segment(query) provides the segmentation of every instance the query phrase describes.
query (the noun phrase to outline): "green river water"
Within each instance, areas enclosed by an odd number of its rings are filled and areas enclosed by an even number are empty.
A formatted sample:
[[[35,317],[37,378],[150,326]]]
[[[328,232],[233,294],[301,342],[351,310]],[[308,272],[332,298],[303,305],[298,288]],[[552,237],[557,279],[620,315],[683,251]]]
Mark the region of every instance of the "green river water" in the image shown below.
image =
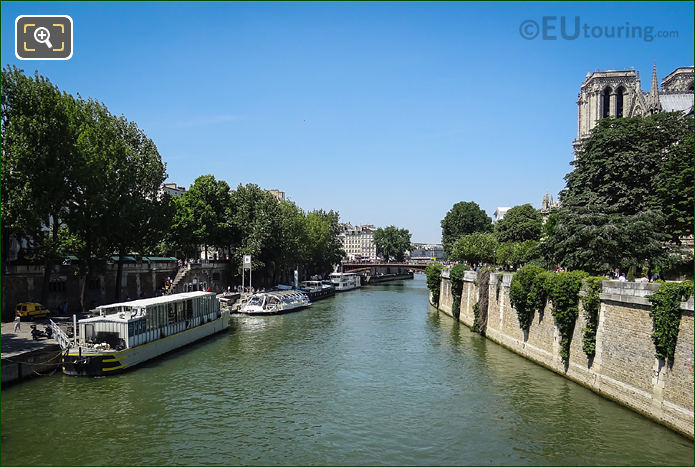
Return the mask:
[[[1,391],[1,465],[59,464],[218,465],[253,464],[278,465],[336,464],[399,465],[464,465],[693,464],[693,442],[525,359],[476,334],[428,306],[424,277],[416,274],[415,279],[355,290],[315,303],[312,308],[292,314],[266,317],[233,316],[231,330],[146,364],[122,375],[100,378],[70,377],[60,374],[20,383]]]

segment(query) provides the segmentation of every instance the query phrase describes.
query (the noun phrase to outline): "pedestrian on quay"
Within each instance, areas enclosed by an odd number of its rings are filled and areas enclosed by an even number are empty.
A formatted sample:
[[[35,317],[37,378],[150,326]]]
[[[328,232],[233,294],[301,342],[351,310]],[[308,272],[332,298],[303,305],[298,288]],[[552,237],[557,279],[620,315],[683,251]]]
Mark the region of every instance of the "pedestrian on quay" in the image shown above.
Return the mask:
[[[20,316],[16,316],[15,320],[14,331],[15,332],[17,332],[21,330],[21,320]]]

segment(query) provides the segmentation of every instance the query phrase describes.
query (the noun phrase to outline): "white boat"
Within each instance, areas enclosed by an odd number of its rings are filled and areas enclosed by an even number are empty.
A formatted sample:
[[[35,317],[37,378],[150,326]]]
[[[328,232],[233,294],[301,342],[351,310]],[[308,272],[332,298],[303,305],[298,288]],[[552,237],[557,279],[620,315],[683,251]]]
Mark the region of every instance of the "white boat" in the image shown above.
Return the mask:
[[[141,363],[226,329],[229,324],[229,310],[220,310],[220,304],[213,292],[187,292],[96,307],[100,316],[79,320],[77,324],[77,336],[73,341],[61,332],[56,338],[65,351],[62,363],[64,374],[98,376],[115,374]]]
[[[361,287],[361,275],[354,273],[342,273],[337,272],[330,274],[330,282],[335,286],[336,292],[346,291]]]
[[[250,315],[270,315],[286,313],[294,311],[298,311],[309,306],[309,302],[305,294],[297,291],[287,290],[276,291],[257,293],[253,295],[242,305],[237,312]]]

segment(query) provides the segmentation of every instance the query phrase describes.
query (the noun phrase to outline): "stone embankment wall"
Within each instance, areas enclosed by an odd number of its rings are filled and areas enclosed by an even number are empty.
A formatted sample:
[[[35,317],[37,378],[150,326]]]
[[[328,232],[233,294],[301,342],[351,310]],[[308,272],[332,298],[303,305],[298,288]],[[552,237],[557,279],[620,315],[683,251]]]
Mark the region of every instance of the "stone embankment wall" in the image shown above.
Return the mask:
[[[651,336],[653,329],[652,319],[649,315],[650,303],[646,297],[659,288],[658,284],[603,281],[596,344],[596,356],[589,360],[582,348],[583,329],[586,322],[581,304],[571,343],[569,364],[563,363],[560,354],[560,334],[554,322],[550,303],[542,314],[536,313],[527,334],[520,327],[516,311],[509,303],[509,290],[512,274],[490,274],[486,337],[529,359],[573,380],[598,393],[620,403],[692,438],[694,433],[693,401],[694,383],[693,297],[681,304],[682,315],[674,361],[671,367],[655,357],[655,349]],[[473,307],[480,295],[474,271],[465,273],[459,320],[471,328],[474,320]],[[448,273],[443,270],[440,294],[440,310],[453,317],[451,287]]]
[[[2,358],[0,365],[1,369],[1,384],[3,388],[18,381],[36,376],[51,374],[57,370],[61,361],[61,351],[59,345],[53,344],[41,349],[15,355],[9,358]]]
[[[42,266],[21,265],[12,267],[2,274],[3,290],[1,299],[2,321],[14,320],[15,305],[20,302],[40,302],[45,270]],[[122,272],[121,295],[123,301],[127,298],[152,297],[160,293],[162,287],[167,278],[175,279],[178,269],[175,261],[157,263],[137,262],[124,263]],[[48,296],[46,301],[43,305],[60,314],[69,314],[79,311],[81,283],[74,266],[68,265],[57,265],[51,272]],[[231,284],[231,267],[225,262],[212,262],[201,264],[193,264],[187,278],[187,282],[193,282],[197,285],[208,287],[217,292],[224,290]],[[117,269],[117,264],[108,264],[105,270],[95,274],[86,284],[87,303],[90,308],[104,304],[113,303],[115,292]],[[63,307],[67,302],[67,313],[63,313]]]

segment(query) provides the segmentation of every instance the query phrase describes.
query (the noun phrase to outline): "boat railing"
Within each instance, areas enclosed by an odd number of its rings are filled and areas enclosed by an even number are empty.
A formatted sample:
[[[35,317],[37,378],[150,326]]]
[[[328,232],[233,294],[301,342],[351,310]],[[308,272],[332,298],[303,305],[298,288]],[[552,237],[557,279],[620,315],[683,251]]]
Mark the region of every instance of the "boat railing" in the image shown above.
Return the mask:
[[[52,329],[52,335],[54,339],[58,342],[62,350],[67,350],[70,346],[70,340],[69,338],[56,323],[49,319],[50,325]]]

